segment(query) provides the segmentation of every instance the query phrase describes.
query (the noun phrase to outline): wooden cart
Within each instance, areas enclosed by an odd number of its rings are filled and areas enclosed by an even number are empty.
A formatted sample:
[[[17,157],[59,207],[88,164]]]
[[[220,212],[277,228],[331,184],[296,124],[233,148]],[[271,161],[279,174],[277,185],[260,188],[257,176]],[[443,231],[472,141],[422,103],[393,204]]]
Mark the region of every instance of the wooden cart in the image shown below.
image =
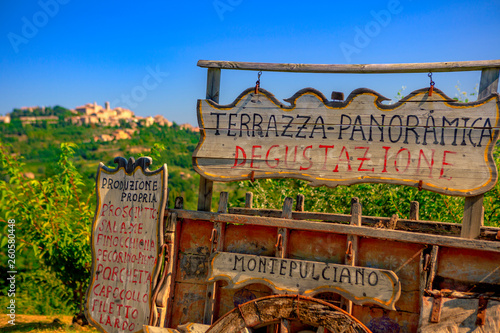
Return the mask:
[[[366,216],[362,215],[362,205],[357,198],[352,198],[350,215],[303,212],[304,197],[286,198],[282,210],[252,209],[252,193],[247,193],[245,208],[228,207],[227,193],[221,192],[217,212],[210,212],[213,181],[223,179],[201,171],[201,142],[195,155],[196,168],[201,174],[198,211],[183,210],[182,198],[177,199],[173,208],[166,211],[165,240],[168,250],[165,278],[156,298],[156,317],[153,324],[144,328],[149,332],[448,332],[500,332],[500,229],[483,226],[482,193],[466,192],[463,224],[456,224],[419,220],[419,203],[411,202],[411,219]],[[482,70],[479,100],[497,91],[500,61],[391,65],[307,65],[246,63],[199,61],[198,65],[208,70],[207,102],[199,102],[199,108],[218,107],[218,100],[221,69],[327,73],[416,73]],[[247,91],[223,110],[235,107],[245,98],[256,98],[253,94],[262,94],[276,104],[268,94],[257,86],[255,92]],[[201,119],[202,141],[207,140],[208,131],[218,131],[220,117],[216,115],[217,126],[210,129],[206,119]],[[267,177],[249,164],[243,178],[250,179]],[[226,173],[243,164],[236,159],[219,167]],[[409,182],[421,189],[434,186],[431,182],[419,180]],[[495,122],[490,130],[491,146],[495,144],[498,130]],[[498,115],[498,97],[493,97],[493,111]],[[496,181],[496,166],[490,178],[489,189]],[[320,100],[317,93],[309,91],[293,99],[293,103],[304,94],[313,95]],[[413,94],[430,98],[429,92],[421,91]],[[336,104],[323,101],[324,106],[336,108]],[[443,159],[443,166],[452,165]],[[455,194],[446,188],[443,193]],[[347,107],[347,101],[338,108]],[[252,155],[262,156],[252,150]],[[229,175],[226,180],[235,180]]]

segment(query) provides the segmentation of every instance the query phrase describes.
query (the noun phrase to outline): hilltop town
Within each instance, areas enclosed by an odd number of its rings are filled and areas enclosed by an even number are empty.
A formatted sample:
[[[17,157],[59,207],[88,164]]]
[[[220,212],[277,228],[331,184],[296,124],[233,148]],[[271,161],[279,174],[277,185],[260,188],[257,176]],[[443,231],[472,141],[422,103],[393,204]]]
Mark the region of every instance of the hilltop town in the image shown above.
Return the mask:
[[[138,127],[148,127],[156,124],[161,127],[165,126],[169,127],[173,126],[173,122],[160,115],[146,117],[136,116],[133,111],[121,107],[111,108],[109,102],[105,102],[104,107],[95,102],[79,106],[73,109],[58,108],[65,110],[64,120],[74,125],[80,126],[87,125],[94,125],[110,127],[119,127],[111,134],[104,134],[93,137],[94,141],[107,141],[125,139],[129,139],[138,129]],[[14,118],[18,118],[23,125],[45,122],[51,124],[59,122],[61,115],[52,114],[55,109],[43,107],[36,106],[30,107],[22,107],[4,116],[0,116],[0,123],[10,123]],[[180,129],[186,129],[195,132],[199,132],[199,128],[187,123],[179,126]]]

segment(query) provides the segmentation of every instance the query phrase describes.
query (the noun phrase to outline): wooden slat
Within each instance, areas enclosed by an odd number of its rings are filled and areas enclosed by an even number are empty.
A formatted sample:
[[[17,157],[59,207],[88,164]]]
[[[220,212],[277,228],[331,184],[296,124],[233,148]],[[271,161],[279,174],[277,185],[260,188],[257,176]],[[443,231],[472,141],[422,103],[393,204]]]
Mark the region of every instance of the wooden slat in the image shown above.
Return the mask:
[[[214,321],[214,316],[216,312],[217,299],[219,298],[219,290],[218,286],[219,282],[215,282],[208,284],[207,289],[205,307],[204,320],[204,324],[211,325]],[[212,232],[212,236],[211,253],[212,253],[224,250],[224,241],[225,235],[226,223],[219,222],[215,222],[214,227]],[[220,194],[218,210],[217,213],[223,214],[227,213],[228,199],[228,192],[221,192]]]
[[[205,211],[210,211],[211,207],[213,187],[213,181],[207,179],[200,175],[199,191],[198,204],[198,210]],[[219,102],[220,85],[221,69],[208,68],[207,79],[206,99],[211,100],[217,103]]]
[[[396,230],[377,229],[361,226],[356,226],[319,222],[311,223],[310,221],[263,217],[247,216],[228,214],[219,214],[207,212],[197,211],[177,210],[179,218],[186,218],[198,220],[206,220],[214,222],[237,223],[268,226],[278,227],[302,230],[321,231],[326,232],[355,235],[366,237],[391,240],[404,242],[462,248],[489,251],[500,252],[500,242],[474,240],[455,237],[414,233]]]
[[[251,192],[247,192],[245,198],[245,208],[250,208],[250,210],[253,206],[253,193]]]
[[[296,202],[296,206],[295,211],[303,212],[304,211],[305,197],[303,194],[298,194],[297,197]]]
[[[355,235],[347,235],[347,247],[345,257],[345,264],[352,266],[357,266],[358,259],[359,237]],[[350,225],[357,226],[361,226],[362,216],[362,209],[359,198],[353,197],[351,200],[351,218]],[[344,310],[350,314],[352,313],[352,301],[343,298],[341,305]]]
[[[500,60],[470,61],[448,62],[418,63],[386,64],[303,64],[281,63],[266,63],[244,62],[202,60],[198,60],[198,67],[224,69],[287,72],[318,73],[352,73],[356,74],[389,73],[426,73],[430,71],[435,72],[477,71],[487,68],[500,68]]]
[[[463,220],[462,224],[461,237],[471,239],[476,239],[480,234],[483,223],[483,202],[484,194],[479,195],[465,198]]]
[[[398,219],[397,229],[406,231],[423,232],[431,234],[446,235],[461,235],[462,224],[453,223],[430,221],[421,220],[417,221],[409,219]],[[349,223],[351,216],[347,214],[319,213],[313,212],[293,212],[291,218],[301,220],[320,220],[326,222]],[[281,217],[281,210],[265,209],[248,209],[237,207],[229,208],[229,214],[238,214],[254,216],[269,217]],[[372,226],[381,221],[386,222],[391,219],[388,217],[384,217],[362,216],[362,225],[368,226]],[[493,241],[496,235],[500,230],[500,228],[488,227],[483,226],[481,229],[481,236]]]
[[[410,206],[410,220],[419,220],[419,202],[415,201],[411,201]]]
[[[499,68],[492,68],[490,69],[486,69],[482,70],[479,89],[478,96],[478,100],[479,100],[493,93],[498,91],[499,77]]]
[[[288,228],[282,227],[278,228],[277,235],[278,242],[276,247],[275,256],[279,258],[286,258],[288,255],[288,248],[289,232]],[[283,208],[281,217],[285,219],[291,219],[293,206],[293,199],[289,197],[286,197],[283,204]]]
[[[379,102],[385,99],[373,91],[362,89],[355,90],[342,105],[333,105],[318,91],[308,88],[300,91],[286,101],[291,105],[286,107],[270,93],[262,90],[256,95],[253,89],[247,89],[232,104],[222,106],[205,99],[198,102],[198,116],[203,137],[193,156],[194,169],[202,176],[215,181],[232,181],[265,178],[295,178],[309,181],[312,186],[326,185],[331,187],[361,183],[388,183],[412,186],[448,195],[473,196],[486,192],[494,186],[497,174],[492,153],[492,148],[500,132],[491,128],[498,126],[498,95],[491,95],[481,102],[458,106],[437,89],[430,98],[427,94],[427,89],[415,91],[403,100],[389,107]],[[276,118],[288,123],[280,125],[276,124]],[[397,131],[391,125],[398,124]]]
[[[175,264],[178,259],[179,252],[180,234],[181,236],[182,223],[178,223],[178,215],[176,218],[175,233],[172,238],[173,242],[171,247],[170,260],[172,265],[170,275],[170,282],[169,287],[167,291],[168,295],[166,310],[165,327],[169,327],[171,323],[172,316],[173,304],[175,292],[175,279],[177,272],[177,265]],[[181,210],[184,208],[183,203],[183,197],[176,197],[174,203],[174,208]]]
[[[428,290],[432,289],[432,285],[437,272],[437,270],[438,262],[437,264],[439,247],[433,245],[430,255],[430,261],[428,266],[428,270],[429,272],[426,284],[426,288],[424,288]]]
[[[478,237],[480,234],[480,229],[483,224],[484,213],[483,206],[483,195],[481,195],[465,198],[463,226],[461,236],[465,238],[473,239]],[[478,99],[484,98],[492,93],[497,92],[499,80],[499,68],[494,69],[483,69],[481,75],[480,86],[478,95]]]

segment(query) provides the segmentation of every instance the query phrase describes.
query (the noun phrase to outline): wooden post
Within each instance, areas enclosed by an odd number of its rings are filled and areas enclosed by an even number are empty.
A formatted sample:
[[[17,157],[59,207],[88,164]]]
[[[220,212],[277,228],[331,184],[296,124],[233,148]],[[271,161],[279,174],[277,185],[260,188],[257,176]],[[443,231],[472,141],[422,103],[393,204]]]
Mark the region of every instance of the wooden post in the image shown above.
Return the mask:
[[[358,246],[358,242],[359,238],[355,235],[347,235],[347,248],[345,256],[345,264],[347,265],[356,266],[357,262]],[[351,218],[350,225],[362,226],[362,207],[358,198],[354,196],[351,200]],[[341,307],[343,309],[350,314],[352,313],[352,301],[342,298]]]
[[[245,208],[250,208],[250,210],[253,206],[253,193],[251,192],[247,192],[245,198]]]
[[[213,186],[213,181],[206,179],[200,175],[199,195],[198,202],[198,210],[203,211],[210,211],[211,209],[212,196]],[[206,99],[210,99],[218,103],[219,101],[220,84],[221,70],[216,68],[208,68],[207,81]]]
[[[298,194],[297,196],[296,209],[294,210],[301,212],[305,211],[304,210],[304,204],[305,198],[303,194]]]
[[[218,297],[219,288],[218,287],[219,282],[218,281],[208,284],[207,289],[205,307],[204,320],[204,324],[209,325],[213,324],[214,320],[214,315],[217,311],[216,310],[216,301]],[[212,243],[211,248],[211,253],[223,251],[225,231],[226,223],[218,222],[214,222],[214,226],[212,231],[211,240]],[[218,213],[225,214],[227,213],[228,197],[228,192],[221,192],[220,195],[219,202]]]
[[[419,202],[417,201],[411,201],[410,210],[410,220],[415,220],[415,221],[419,220]]]
[[[480,233],[480,229],[483,224],[484,213],[483,210],[483,194],[465,198],[463,222],[462,223],[461,237],[470,239],[474,239],[478,237]],[[488,96],[492,93],[498,91],[499,75],[499,68],[482,69],[479,89],[478,100],[482,99]]]
[[[165,292],[167,293],[166,308],[166,312],[165,317],[160,323],[160,327],[170,327],[173,304],[175,289],[176,266],[174,263],[177,261],[178,255],[181,230],[182,223],[178,223],[177,216],[175,216],[175,221],[171,220],[176,224],[171,224],[173,228],[174,233],[171,238],[172,244],[170,248],[169,247],[170,255],[169,266],[170,272],[168,276],[168,283],[164,283],[164,286],[166,286]],[[176,197],[174,203],[174,209],[183,209],[183,197]],[[160,291],[160,295],[162,295],[162,291]],[[165,240],[167,244],[167,239],[165,239]],[[167,236],[167,233],[164,235]]]
[[[286,258],[288,253],[288,240],[289,232],[288,228],[279,228],[278,230],[276,247],[275,256],[279,258]],[[291,219],[292,215],[293,205],[293,199],[287,196],[284,201],[282,215],[281,217],[287,219]]]

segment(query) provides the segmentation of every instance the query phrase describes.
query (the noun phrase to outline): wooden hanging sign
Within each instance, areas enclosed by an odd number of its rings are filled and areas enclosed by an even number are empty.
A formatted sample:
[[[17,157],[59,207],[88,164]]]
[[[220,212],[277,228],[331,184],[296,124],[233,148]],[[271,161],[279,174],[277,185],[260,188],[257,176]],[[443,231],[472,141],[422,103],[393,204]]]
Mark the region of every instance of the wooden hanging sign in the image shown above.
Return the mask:
[[[288,293],[309,296],[322,292],[332,292],[337,293],[359,305],[369,303],[376,304],[390,310],[395,310],[395,303],[399,298],[401,291],[399,279],[393,271],[378,269],[292,259],[268,257],[235,253],[218,252],[211,255],[208,281],[225,280],[228,284],[227,288],[240,288],[252,283],[261,283],[267,285],[277,294],[284,294]]]
[[[496,184],[497,172],[493,157],[493,149],[499,135],[499,97],[496,93],[477,102],[469,103],[459,103],[449,98],[436,88],[430,97],[427,89],[417,90],[399,102],[389,105],[382,103],[386,98],[369,89],[358,89],[352,92],[344,102],[328,101],[321,92],[311,88],[303,89],[287,100],[289,105],[280,102],[270,93],[261,88],[256,95],[254,87],[244,91],[231,105],[220,105],[210,100],[199,100],[197,105],[199,124],[202,136],[199,144],[193,155],[193,163],[197,172],[205,178],[215,181],[230,181],[263,178],[297,178],[307,180],[314,186],[325,185],[331,187],[369,182],[408,185],[449,195],[472,196],[488,191]]]
[[[91,240],[92,256],[91,280],[87,292],[85,307],[86,315],[90,323],[102,332],[141,332],[144,325],[149,323],[150,315],[154,315],[153,306],[151,299],[161,264],[158,260],[163,241],[161,234],[165,206],[167,198],[167,168],[165,164],[157,171],[149,171],[148,167],[153,161],[148,157],[141,157],[136,161],[132,158],[128,160],[120,157],[114,160],[119,165],[114,169],[108,168],[101,162],[98,169],[96,186],[97,198],[96,212],[92,226],[92,236]]]

